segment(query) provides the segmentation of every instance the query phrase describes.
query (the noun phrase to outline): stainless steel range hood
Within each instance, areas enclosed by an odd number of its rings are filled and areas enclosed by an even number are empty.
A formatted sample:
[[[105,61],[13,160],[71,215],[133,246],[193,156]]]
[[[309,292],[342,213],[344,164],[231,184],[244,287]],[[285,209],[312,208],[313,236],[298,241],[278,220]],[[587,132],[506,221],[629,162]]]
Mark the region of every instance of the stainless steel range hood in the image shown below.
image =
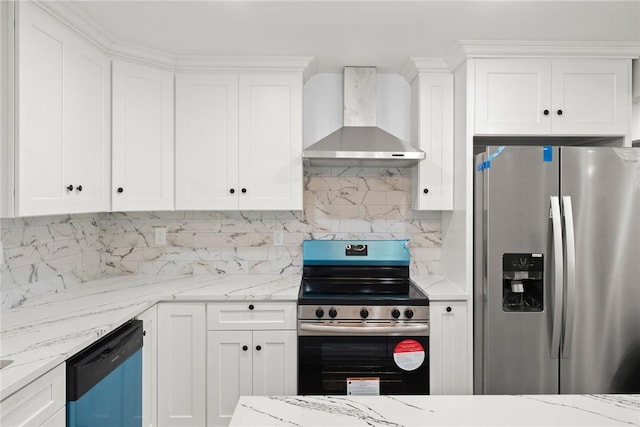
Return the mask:
[[[337,130],[304,150],[303,157],[305,165],[312,166],[357,166],[380,167],[412,167],[425,158],[425,153],[376,126],[376,90],[377,76],[375,67],[344,67],[343,80],[343,127]]]

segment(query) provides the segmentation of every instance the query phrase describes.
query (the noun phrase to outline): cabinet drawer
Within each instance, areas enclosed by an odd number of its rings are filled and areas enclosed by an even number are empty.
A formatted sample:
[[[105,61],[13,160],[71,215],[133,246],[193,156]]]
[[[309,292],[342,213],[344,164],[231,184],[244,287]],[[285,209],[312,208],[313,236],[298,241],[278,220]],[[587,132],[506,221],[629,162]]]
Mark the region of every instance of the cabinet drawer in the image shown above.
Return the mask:
[[[208,330],[254,330],[277,329],[296,329],[296,303],[283,303],[259,302],[225,303],[213,303],[207,305],[207,322]]]
[[[66,394],[65,387],[65,382],[66,373],[65,364],[61,364],[10,396],[1,402],[1,408],[2,415],[0,420],[0,424],[8,426],[39,425],[46,421],[50,418],[65,405]]]

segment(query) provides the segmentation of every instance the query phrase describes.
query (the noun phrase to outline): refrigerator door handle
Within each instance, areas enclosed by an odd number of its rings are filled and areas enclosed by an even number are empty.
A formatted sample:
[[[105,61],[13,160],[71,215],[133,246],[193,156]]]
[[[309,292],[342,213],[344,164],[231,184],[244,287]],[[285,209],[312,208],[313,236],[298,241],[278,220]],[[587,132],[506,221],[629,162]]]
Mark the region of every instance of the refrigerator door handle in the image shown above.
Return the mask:
[[[553,241],[554,263],[554,281],[553,288],[554,292],[552,325],[551,352],[551,359],[559,358],[562,319],[563,297],[563,287],[564,271],[562,234],[561,213],[559,199],[557,196],[550,196]]]
[[[563,212],[565,231],[565,246],[566,268],[566,287],[565,304],[566,308],[565,315],[562,351],[562,358],[569,358],[571,350],[574,320],[575,316],[576,266],[575,235],[571,197],[567,196],[563,196]]]

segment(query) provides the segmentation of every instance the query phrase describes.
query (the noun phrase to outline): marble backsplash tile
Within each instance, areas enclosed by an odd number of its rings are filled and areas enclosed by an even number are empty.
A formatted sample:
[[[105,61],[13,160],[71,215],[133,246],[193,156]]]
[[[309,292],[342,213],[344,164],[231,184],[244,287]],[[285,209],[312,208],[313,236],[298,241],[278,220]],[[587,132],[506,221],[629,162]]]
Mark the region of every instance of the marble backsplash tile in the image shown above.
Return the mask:
[[[335,168],[309,168],[305,171],[304,192],[304,210],[300,212],[282,211],[221,212],[209,211],[131,212],[2,220],[2,238],[6,260],[0,268],[2,279],[0,286],[3,308],[18,305],[31,295],[59,290],[69,285],[111,274],[272,274],[300,274],[302,262],[301,243],[306,239],[410,239],[411,267],[412,274],[439,273],[441,237],[441,212],[417,212],[410,208],[410,170],[399,169]],[[154,243],[155,227],[166,227],[167,244],[158,248]],[[285,238],[282,246],[274,246],[274,231],[281,231]]]
[[[0,220],[0,231],[4,250],[2,264],[0,268],[0,286],[1,308],[13,307],[35,295],[60,291],[72,285],[103,276],[105,272],[103,255],[105,251],[102,241],[99,214],[92,215],[70,215],[5,219]]]

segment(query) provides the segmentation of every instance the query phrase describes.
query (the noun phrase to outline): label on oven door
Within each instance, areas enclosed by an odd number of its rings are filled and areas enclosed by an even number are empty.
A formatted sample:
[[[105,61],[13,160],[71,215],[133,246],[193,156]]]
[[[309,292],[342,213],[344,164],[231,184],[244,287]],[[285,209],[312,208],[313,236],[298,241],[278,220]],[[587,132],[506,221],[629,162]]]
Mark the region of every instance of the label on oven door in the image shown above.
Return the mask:
[[[368,378],[346,378],[347,384],[347,395],[380,395],[380,377],[370,377]]]
[[[406,339],[401,341],[395,346],[393,354],[394,360],[397,366],[403,370],[408,371],[412,371],[418,369],[423,363],[425,359],[425,351],[422,345],[418,341],[411,339]]]

